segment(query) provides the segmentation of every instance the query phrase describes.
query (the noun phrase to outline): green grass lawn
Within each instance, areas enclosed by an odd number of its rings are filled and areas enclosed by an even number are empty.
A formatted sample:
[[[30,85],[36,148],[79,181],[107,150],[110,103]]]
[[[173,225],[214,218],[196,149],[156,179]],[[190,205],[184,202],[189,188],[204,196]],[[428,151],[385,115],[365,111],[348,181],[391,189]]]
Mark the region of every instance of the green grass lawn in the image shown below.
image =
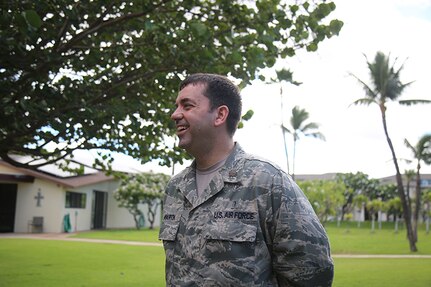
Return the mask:
[[[53,286],[75,287],[94,286],[164,286],[164,253],[162,247],[152,247],[74,242],[21,239],[8,239],[2,238],[0,242],[0,287]],[[431,259],[409,259],[405,258],[395,259],[370,258],[366,259],[335,258],[335,273],[334,286],[392,286],[427,287],[431,286]],[[351,222],[350,227],[343,225],[339,227],[334,224],[326,224],[331,243],[333,254],[409,254],[408,242],[405,237],[405,230],[400,230],[399,234],[394,233],[390,224],[385,224],[382,229],[371,233],[368,224],[363,225],[363,228],[357,229],[355,224]],[[157,242],[158,230],[109,230],[79,233],[74,237]],[[431,235],[426,235],[422,227],[419,234],[419,254],[431,254]]]
[[[332,254],[410,254],[409,245],[406,237],[406,233],[405,229],[400,229],[398,233],[394,233],[393,223],[384,222],[381,230],[377,229],[377,224],[374,232],[372,234],[369,222],[362,223],[361,228],[357,228],[354,222],[349,223],[344,223],[339,227],[334,223],[329,223],[325,225],[331,244]],[[158,229],[151,230],[147,229],[140,230],[132,229],[124,230],[106,230],[86,232],[82,232],[72,236],[78,238],[101,239],[138,241],[145,242],[160,242],[158,239]],[[417,244],[419,251],[417,254],[431,254],[431,234],[426,235],[424,225],[419,228],[419,241]]]
[[[344,223],[338,228],[335,223],[326,224],[325,228],[326,228],[330,241],[333,254],[412,254],[409,249],[409,244],[406,235],[406,230],[402,229],[396,234],[393,228],[393,223],[384,223],[381,230],[377,229],[377,224],[374,232],[371,232],[370,223],[368,222],[362,224],[358,229],[356,223],[351,222],[350,224]],[[417,245],[419,251],[413,254],[431,254],[431,234],[426,234],[424,226],[420,226],[418,234],[419,239]]]
[[[333,287],[402,287],[406,286],[411,287],[427,287],[431,286],[431,259],[378,259],[374,258],[370,259],[359,259],[335,258],[335,274]]]
[[[82,287],[87,286],[102,287],[147,286],[164,286],[164,253],[162,247],[150,247],[72,242],[23,239],[0,239],[0,287],[58,287]]]
[[[71,236],[71,237],[78,238],[98,239],[121,240],[131,241],[146,242],[159,242],[158,237],[159,229],[152,229],[154,230],[146,229],[137,230],[135,229],[121,229],[119,230],[104,230],[84,232],[79,233]]]

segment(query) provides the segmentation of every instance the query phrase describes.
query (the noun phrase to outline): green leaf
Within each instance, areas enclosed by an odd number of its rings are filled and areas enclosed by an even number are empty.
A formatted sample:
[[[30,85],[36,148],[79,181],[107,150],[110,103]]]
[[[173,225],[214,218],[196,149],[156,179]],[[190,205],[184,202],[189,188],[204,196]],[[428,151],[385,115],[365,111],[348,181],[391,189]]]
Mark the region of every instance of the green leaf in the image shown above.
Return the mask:
[[[331,20],[329,27],[330,31],[331,31],[332,35],[339,35],[339,33],[344,24],[342,21],[338,20],[334,19],[336,20]]]
[[[203,24],[199,22],[194,22],[190,24],[192,30],[196,32],[198,36],[202,36],[206,34],[208,30],[206,26]]]
[[[312,52],[317,51],[318,47],[319,46],[315,43],[310,43],[307,47],[307,51],[308,51]]]
[[[242,117],[243,120],[247,121],[251,119],[254,113],[253,110],[248,110]]]
[[[25,18],[28,24],[29,25],[36,29],[40,28],[41,24],[42,26],[42,21],[37,12],[33,10],[27,10],[23,12],[22,13],[23,17]]]

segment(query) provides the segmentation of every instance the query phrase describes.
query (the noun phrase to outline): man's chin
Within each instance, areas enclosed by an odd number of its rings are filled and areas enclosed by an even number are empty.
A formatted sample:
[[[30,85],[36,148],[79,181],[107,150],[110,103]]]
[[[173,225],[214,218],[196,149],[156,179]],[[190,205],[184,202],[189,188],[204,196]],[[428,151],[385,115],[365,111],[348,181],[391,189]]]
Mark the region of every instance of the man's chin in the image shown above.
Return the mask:
[[[190,145],[185,141],[180,139],[178,145],[178,147],[183,149],[187,150],[187,147]]]

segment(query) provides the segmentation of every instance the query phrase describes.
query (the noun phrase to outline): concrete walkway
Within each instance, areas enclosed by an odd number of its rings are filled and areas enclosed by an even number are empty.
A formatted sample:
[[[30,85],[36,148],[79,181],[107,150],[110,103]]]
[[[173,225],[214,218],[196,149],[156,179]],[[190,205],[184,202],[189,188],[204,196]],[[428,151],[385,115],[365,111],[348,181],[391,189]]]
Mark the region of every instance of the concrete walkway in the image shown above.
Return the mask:
[[[32,233],[33,234],[23,233],[9,233],[1,234],[0,232],[0,238],[13,238],[28,239],[51,240],[69,241],[84,242],[96,243],[115,244],[129,245],[140,246],[155,246],[162,247],[163,245],[162,243],[152,242],[124,241],[122,240],[116,240],[94,239],[78,238],[70,237],[76,234],[74,233],[42,233],[38,234]]]
[[[77,233],[43,233],[39,234],[19,233],[0,233],[0,239],[5,238],[37,239],[42,240],[55,240],[68,241],[85,242],[94,243],[117,244],[127,245],[142,246],[154,246],[163,247],[162,243],[150,242],[125,241],[121,240],[90,239],[81,238],[77,238],[71,237]],[[401,255],[395,255],[387,254],[389,255],[357,254],[333,254],[332,257],[335,258],[355,258],[359,259],[364,258],[382,258],[386,259],[397,258],[406,258],[427,259],[431,259],[431,255],[417,255],[413,254]]]

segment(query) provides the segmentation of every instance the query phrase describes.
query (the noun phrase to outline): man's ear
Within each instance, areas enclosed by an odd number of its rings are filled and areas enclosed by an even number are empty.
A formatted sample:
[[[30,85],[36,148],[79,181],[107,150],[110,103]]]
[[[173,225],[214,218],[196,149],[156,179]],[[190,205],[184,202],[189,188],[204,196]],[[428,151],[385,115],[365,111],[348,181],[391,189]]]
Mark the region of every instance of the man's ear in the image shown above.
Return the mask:
[[[217,108],[217,112],[214,124],[216,127],[219,126],[223,125],[227,120],[227,118],[229,114],[229,109],[226,105],[222,105]]]

